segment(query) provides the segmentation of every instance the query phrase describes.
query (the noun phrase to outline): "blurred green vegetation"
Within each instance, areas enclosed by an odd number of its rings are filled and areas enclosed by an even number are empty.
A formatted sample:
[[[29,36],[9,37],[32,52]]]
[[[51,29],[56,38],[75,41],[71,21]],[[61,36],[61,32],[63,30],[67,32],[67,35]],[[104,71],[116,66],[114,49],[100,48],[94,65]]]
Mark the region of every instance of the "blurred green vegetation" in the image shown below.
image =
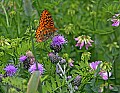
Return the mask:
[[[120,76],[119,72],[120,68],[120,48],[116,47],[116,46],[120,46],[120,27],[113,27],[111,26],[112,22],[107,20],[111,18],[112,18],[113,14],[120,13],[120,1],[118,0],[33,0],[29,3],[25,0],[3,0],[1,1],[0,2],[0,74],[4,73],[3,69],[6,64],[11,63],[18,64],[19,62],[18,60],[20,56],[25,54],[26,51],[31,50],[32,50],[31,35],[31,33],[28,31],[31,30],[34,43],[36,54],[37,60],[44,65],[44,66],[46,70],[45,75],[49,75],[50,78],[54,77],[58,78],[55,73],[55,68],[49,61],[47,56],[50,51],[50,45],[51,39],[41,43],[37,43],[35,37],[35,32],[37,28],[39,21],[41,12],[45,9],[47,9],[51,14],[54,21],[55,27],[58,28],[58,33],[64,35],[68,42],[64,47],[61,53],[60,52],[61,55],[65,53],[66,53],[76,62],[80,60],[82,52],[87,50],[83,49],[79,51],[79,48],[75,47],[76,41],[73,39],[81,35],[87,35],[91,36],[92,40],[94,40],[94,45],[87,51],[91,52],[91,57],[90,62],[97,60],[101,60],[111,62],[113,63],[113,80],[115,85],[119,85],[120,83]],[[51,80],[52,79],[48,78],[47,84],[50,85]],[[43,86],[44,90],[47,87]],[[49,90],[50,93],[53,90]],[[115,44],[114,42],[116,42],[116,45]]]

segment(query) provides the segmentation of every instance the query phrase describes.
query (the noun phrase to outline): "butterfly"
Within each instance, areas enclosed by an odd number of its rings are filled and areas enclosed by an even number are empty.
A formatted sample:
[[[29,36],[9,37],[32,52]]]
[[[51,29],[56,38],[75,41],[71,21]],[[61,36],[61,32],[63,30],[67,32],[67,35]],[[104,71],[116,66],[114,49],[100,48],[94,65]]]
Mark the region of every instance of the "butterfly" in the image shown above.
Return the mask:
[[[43,12],[41,14],[39,25],[36,31],[36,37],[35,35],[36,39],[37,42],[41,42],[45,41],[53,35],[55,31],[56,33],[57,29],[58,28],[55,28],[53,20],[51,15],[48,10],[44,9],[46,10],[43,10]]]

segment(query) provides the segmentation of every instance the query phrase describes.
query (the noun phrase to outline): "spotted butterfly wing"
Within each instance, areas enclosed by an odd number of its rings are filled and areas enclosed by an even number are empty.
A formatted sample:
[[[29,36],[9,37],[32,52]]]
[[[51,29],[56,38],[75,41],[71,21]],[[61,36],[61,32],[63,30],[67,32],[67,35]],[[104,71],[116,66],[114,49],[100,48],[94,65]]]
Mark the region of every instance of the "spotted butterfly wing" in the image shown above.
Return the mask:
[[[43,10],[42,14],[41,15],[39,25],[36,31],[36,36],[35,36],[37,40],[37,42],[41,42],[46,41],[50,36],[51,38],[51,34],[52,36],[55,31],[56,33],[57,28],[54,27],[54,23],[52,17],[48,11],[47,10]]]

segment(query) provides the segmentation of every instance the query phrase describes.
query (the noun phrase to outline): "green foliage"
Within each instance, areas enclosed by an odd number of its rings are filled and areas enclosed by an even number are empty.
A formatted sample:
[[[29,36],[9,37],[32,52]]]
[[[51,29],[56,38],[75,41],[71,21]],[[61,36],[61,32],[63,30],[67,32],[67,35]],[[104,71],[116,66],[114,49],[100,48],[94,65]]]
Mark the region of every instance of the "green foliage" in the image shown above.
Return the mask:
[[[120,91],[120,77],[119,73],[120,65],[120,35],[120,27],[111,27],[111,19],[114,14],[120,13],[120,4],[119,0],[2,0],[0,3],[0,74],[5,74],[4,67],[8,64],[13,64],[19,67],[19,58],[21,55],[25,55],[26,51],[31,50],[39,63],[43,64],[45,69],[44,73],[41,77],[41,83],[37,86],[42,86],[42,92],[45,93],[49,92],[50,93],[68,93],[68,84],[74,80],[77,75],[81,75],[82,77],[81,83],[77,92],[74,90],[75,93],[94,93],[98,92],[99,88],[104,88],[104,90],[107,85],[106,93],[115,92]],[[52,64],[48,58],[48,53],[52,51],[50,49],[50,45],[51,39],[41,43],[37,43],[35,37],[35,31],[38,25],[41,12],[45,9],[48,10],[52,16],[56,28],[58,28],[58,33],[64,35],[68,42],[67,43],[59,54],[60,55],[68,61],[70,58],[74,60],[74,67],[70,68],[67,63],[65,71],[67,76],[72,75],[72,79],[67,82],[65,76],[62,77],[56,74],[56,69],[55,64]],[[23,93],[27,91],[27,82],[30,77],[30,73],[22,68],[19,68],[17,75],[14,77],[8,77],[2,78],[2,82],[0,82],[0,90],[3,93]],[[99,69],[97,69],[96,76],[94,76],[95,71],[90,71],[89,63],[97,60],[103,60],[103,63],[98,66],[100,69],[100,66],[106,71],[108,72],[112,70],[112,77],[106,81],[103,81],[98,75]],[[94,45],[87,50],[83,47],[80,51],[79,47],[75,47],[76,41],[73,39],[81,35],[88,35],[94,40]],[[109,90],[108,85],[111,84],[114,86],[114,90]],[[29,85],[30,89],[37,85],[33,85]],[[36,92],[40,92],[39,88]],[[33,40],[33,42],[30,41]]]

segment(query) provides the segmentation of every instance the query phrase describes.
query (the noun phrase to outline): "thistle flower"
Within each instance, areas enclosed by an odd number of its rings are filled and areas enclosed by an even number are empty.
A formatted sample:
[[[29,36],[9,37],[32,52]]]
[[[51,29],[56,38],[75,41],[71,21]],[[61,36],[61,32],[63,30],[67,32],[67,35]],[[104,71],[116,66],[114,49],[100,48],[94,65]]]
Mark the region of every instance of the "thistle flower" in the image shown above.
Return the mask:
[[[36,65],[36,63],[34,63],[34,64],[30,66],[29,71],[31,73],[32,73],[37,70]],[[43,74],[44,69],[42,64],[38,63],[38,69],[41,75],[42,74]]]
[[[79,86],[81,81],[81,76],[77,75],[79,76],[75,76],[77,77],[74,79],[74,86]]]
[[[91,63],[90,62],[90,67],[94,70],[96,70],[98,66],[102,61],[96,61]]]
[[[52,52],[51,51],[48,55],[50,60],[51,60],[52,63],[58,63],[59,62],[61,58],[59,56]]]
[[[23,62],[28,58],[26,56],[22,56],[18,59],[22,62]]]
[[[6,72],[7,77],[8,76],[12,76],[17,72],[17,68],[15,68],[15,66],[11,64],[7,65],[4,69]]]
[[[81,50],[84,45],[85,45],[85,47],[88,51],[88,47],[93,45],[91,43],[95,41],[91,40],[91,38],[92,37],[83,35],[81,36],[80,36],[74,39],[78,42],[77,43],[75,46],[79,46]]]
[[[113,22],[112,26],[116,26],[116,27],[120,25],[120,19],[119,18],[120,14],[115,14],[111,20]]]
[[[53,37],[52,41],[50,45],[50,48],[53,50],[57,52],[61,51],[62,47],[62,45],[66,43],[67,42],[64,37],[65,36],[60,35],[56,35],[58,36]]]

